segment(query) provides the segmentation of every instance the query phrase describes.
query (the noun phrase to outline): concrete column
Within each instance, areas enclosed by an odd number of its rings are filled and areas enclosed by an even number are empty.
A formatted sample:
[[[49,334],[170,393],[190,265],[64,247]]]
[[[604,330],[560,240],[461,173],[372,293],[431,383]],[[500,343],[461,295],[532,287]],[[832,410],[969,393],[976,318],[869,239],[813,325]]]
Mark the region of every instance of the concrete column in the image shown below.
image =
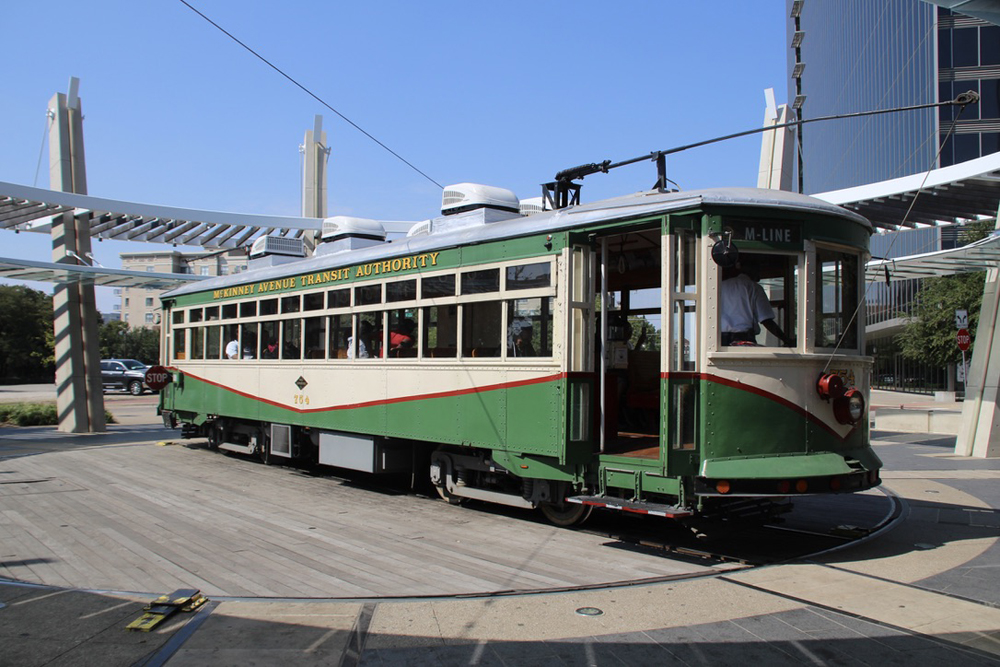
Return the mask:
[[[53,295],[58,427],[63,432],[100,432],[106,430],[100,363],[96,302],[93,283],[56,284]],[[85,156],[83,147],[82,108],[77,92],[79,79],[71,78],[69,95],[58,93],[50,100],[49,111],[53,120],[49,134],[50,154],[50,187],[55,190],[86,194]],[[78,257],[87,257],[91,251],[88,215],[76,216],[69,211],[54,219],[52,229],[53,261],[57,263],[78,263]]]
[[[795,142],[795,130],[792,126],[763,133],[758,183],[758,188],[776,189],[791,191],[793,179],[793,153]],[[766,105],[764,124],[765,128],[794,121],[787,105],[776,106],[772,89],[767,89],[765,93]]]
[[[322,115],[316,115],[314,119],[314,129],[306,132],[302,149],[304,153],[302,205],[302,217],[327,218],[327,206],[326,167],[330,149],[327,145],[326,133],[322,129]],[[307,234],[306,243],[310,250],[314,248],[319,239],[320,230],[312,234]]]
[[[1000,346],[994,346],[1000,321],[1000,269],[990,269],[987,273],[972,358],[966,377],[966,392],[961,422],[955,449],[957,455],[984,458],[1000,457],[1000,413],[997,402],[1000,397]],[[1000,230],[1000,216],[996,226]]]

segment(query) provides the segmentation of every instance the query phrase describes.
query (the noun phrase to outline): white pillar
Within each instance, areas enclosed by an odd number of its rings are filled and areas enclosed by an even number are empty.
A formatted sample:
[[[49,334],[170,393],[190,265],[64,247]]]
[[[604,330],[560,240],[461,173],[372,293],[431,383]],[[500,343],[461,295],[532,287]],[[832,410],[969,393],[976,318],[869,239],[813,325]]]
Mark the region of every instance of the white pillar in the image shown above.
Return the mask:
[[[314,129],[306,131],[302,149],[304,156],[302,187],[302,217],[323,218],[327,217],[327,208],[326,165],[331,150],[327,145],[326,133],[322,129],[322,115],[316,115],[314,119]],[[306,238],[307,244],[310,248],[315,247],[319,232],[318,231],[310,238]]]
[[[787,127],[762,133],[761,156],[757,187],[769,189],[792,190],[792,175],[795,127]],[[772,89],[765,89],[766,106],[764,124],[765,128],[790,122],[794,119],[787,105],[776,106]]]
[[[73,433],[86,432],[100,432],[106,430],[101,373],[96,301],[93,283],[56,283],[53,294],[57,403],[60,431]],[[53,120],[49,134],[50,154],[50,187],[54,190],[87,194],[82,124],[82,106],[77,93],[79,81],[75,77],[70,80],[69,95],[58,93],[50,100],[49,112]],[[77,217],[68,211],[52,221],[53,261],[57,263],[77,263],[76,257],[87,257],[91,251],[88,215]]]
[[[1000,397],[1000,347],[994,346],[1000,320],[1000,269],[990,269],[987,273],[972,358],[966,377],[966,394],[963,406],[962,418],[955,448],[956,455],[984,458],[1000,457],[1000,413],[997,402]],[[996,227],[1000,230],[1000,210]]]

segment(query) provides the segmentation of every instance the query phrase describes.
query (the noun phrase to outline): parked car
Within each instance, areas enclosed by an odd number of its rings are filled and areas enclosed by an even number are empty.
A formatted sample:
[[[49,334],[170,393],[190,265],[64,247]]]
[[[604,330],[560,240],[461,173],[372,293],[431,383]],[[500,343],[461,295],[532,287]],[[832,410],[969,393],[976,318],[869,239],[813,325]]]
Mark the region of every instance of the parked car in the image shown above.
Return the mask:
[[[150,366],[134,359],[111,359],[101,361],[102,384],[105,391],[114,390],[127,391],[133,395],[138,396],[149,388],[145,383],[145,374]]]

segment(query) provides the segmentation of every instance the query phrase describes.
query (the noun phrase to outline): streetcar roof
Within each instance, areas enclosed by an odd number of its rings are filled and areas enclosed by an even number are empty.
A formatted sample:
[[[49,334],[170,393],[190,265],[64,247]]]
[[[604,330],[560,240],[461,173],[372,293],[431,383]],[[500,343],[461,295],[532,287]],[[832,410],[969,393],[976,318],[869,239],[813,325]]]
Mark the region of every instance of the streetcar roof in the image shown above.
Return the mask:
[[[813,197],[785,191],[742,187],[731,187],[679,192],[646,191],[483,225],[474,225],[446,232],[409,237],[361,249],[315,255],[302,260],[209,279],[181,286],[163,294],[165,298],[217,289],[224,286],[247,284],[295,274],[315,272],[392,257],[417,254],[438,249],[576,228],[614,219],[631,219],[708,206],[759,207],[833,216],[861,225],[871,233],[873,229],[869,221],[857,213]]]

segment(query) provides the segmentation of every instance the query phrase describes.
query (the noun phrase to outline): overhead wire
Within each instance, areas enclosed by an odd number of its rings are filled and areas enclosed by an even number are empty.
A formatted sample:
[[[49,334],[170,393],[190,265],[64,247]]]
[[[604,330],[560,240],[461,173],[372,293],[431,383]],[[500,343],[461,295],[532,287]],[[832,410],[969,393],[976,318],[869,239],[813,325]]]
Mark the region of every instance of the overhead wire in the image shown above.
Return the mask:
[[[325,101],[291,76],[275,65],[213,20],[200,11],[185,0],[178,0],[206,21],[256,57],[286,79],[367,137],[429,181],[443,190],[442,185],[389,147]]]
[[[37,183],[40,170],[40,166],[42,161],[46,139],[51,129],[52,124],[54,120],[54,113],[50,110],[46,110],[46,120],[41,142],[33,183],[33,187],[37,187]]]
[[[925,173],[920,185],[915,192],[908,208],[902,219],[898,224],[900,228],[904,227],[915,206],[917,200],[923,191],[935,165],[938,161],[945,144],[955,131],[959,118],[969,102],[960,105],[958,110],[944,139],[940,142],[938,150]],[[834,359],[835,355],[843,343],[847,335],[858,316],[861,309],[866,306],[869,293],[876,281],[874,277],[867,282],[864,294],[844,329],[844,333],[839,338],[835,347],[829,354],[823,373],[826,373]],[[892,248],[898,238],[898,234],[895,234],[885,252],[886,257],[891,257]]]

